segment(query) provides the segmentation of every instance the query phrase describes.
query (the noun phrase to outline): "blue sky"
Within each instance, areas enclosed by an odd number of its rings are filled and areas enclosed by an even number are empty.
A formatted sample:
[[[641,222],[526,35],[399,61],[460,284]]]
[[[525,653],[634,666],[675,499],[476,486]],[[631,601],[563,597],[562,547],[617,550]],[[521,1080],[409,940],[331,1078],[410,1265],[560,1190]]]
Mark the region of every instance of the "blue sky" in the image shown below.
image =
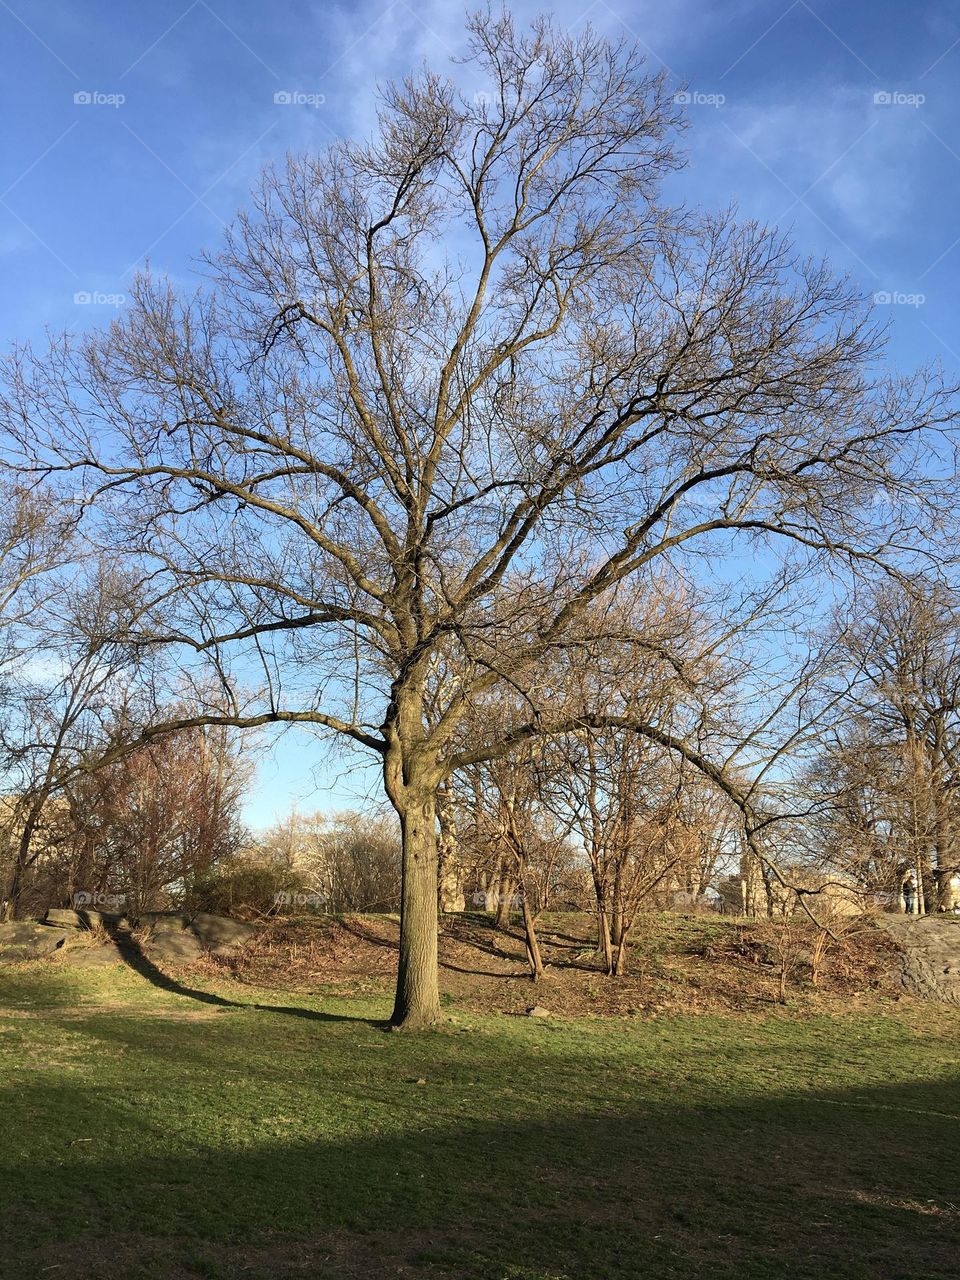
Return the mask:
[[[0,0],[0,111],[6,126],[0,162],[0,338],[4,344],[54,329],[104,323],[120,305],[132,272],[145,263],[187,282],[198,250],[215,246],[261,164],[286,152],[320,149],[336,134],[368,131],[373,121],[376,80],[403,73],[425,60],[463,76],[448,60],[462,47],[462,7],[447,3],[265,3],[252,0],[157,0],[141,5],[100,0]],[[787,228],[802,252],[827,256],[878,298],[891,327],[891,359],[906,366],[934,357],[960,378],[960,4],[858,0],[829,6],[822,0],[670,0],[585,4],[561,2],[551,9],[564,26],[592,25],[637,40],[689,97],[688,168],[670,183],[671,195],[707,207],[737,204],[742,214]],[[266,749],[247,817],[262,826],[297,803],[301,809],[346,807],[364,797],[376,779],[323,761],[308,739],[289,735]],[[513,4],[515,16],[528,19],[539,5]]]

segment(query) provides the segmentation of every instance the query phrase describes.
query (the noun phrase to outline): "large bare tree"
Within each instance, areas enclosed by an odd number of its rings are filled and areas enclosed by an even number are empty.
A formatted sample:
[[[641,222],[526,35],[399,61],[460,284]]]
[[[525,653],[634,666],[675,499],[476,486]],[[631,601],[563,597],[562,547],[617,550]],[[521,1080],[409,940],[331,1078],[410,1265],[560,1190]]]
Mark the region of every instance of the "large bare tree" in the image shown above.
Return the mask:
[[[932,375],[886,379],[876,371],[882,339],[857,291],[759,226],[667,208],[657,182],[676,166],[677,108],[662,76],[648,73],[637,50],[591,33],[562,34],[545,19],[520,32],[507,15],[485,13],[469,21],[468,94],[431,70],[382,89],[379,125],[369,142],[345,141],[269,170],[195,296],[143,277],[110,329],[9,359],[2,416],[16,462],[70,487],[87,517],[88,535],[123,550],[156,592],[155,622],[134,639],[173,645],[250,686],[257,668],[263,697],[225,712],[234,723],[300,722],[344,736],[377,755],[403,834],[402,925],[394,1025],[416,1027],[437,1018],[437,793],[452,769],[493,756],[551,723],[552,705],[537,700],[542,663],[621,582],[748,543],[839,563],[911,554],[943,524],[944,430],[953,423],[953,394]],[[501,681],[526,698],[530,717],[503,739],[458,745],[461,721]],[[683,755],[684,741],[638,719],[635,728]]]

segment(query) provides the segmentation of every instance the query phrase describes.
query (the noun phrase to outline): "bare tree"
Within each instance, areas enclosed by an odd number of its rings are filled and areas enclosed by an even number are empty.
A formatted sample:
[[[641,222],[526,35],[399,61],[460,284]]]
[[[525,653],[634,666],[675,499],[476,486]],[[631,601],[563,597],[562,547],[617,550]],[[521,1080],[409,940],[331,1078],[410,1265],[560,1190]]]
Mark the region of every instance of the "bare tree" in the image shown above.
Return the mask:
[[[260,852],[280,861],[298,876],[306,891],[314,896],[317,907],[327,912],[389,912],[398,909],[400,894],[400,859],[399,832],[389,816],[345,812],[330,816],[319,813],[306,816],[291,814],[260,838]]]
[[[103,766],[78,770],[59,788],[58,801],[46,816],[47,836],[35,861],[46,903],[72,904],[76,894],[116,896],[133,918],[148,910],[163,910],[190,900],[197,885],[234,860],[247,839],[239,809],[251,774],[235,729],[198,727],[162,737]]]
[[[29,708],[33,674],[47,661],[56,661],[56,655],[45,652],[39,633],[30,623],[56,596],[63,579],[55,580],[57,572],[70,562],[74,550],[71,523],[60,506],[46,494],[7,482],[0,484],[0,765],[7,782],[0,836],[4,882],[0,884],[0,919],[11,919],[16,909],[17,886],[15,873],[7,880],[7,865],[15,869],[25,816],[23,795],[10,794],[11,782],[22,781],[23,745],[21,730],[25,711]]]
[[[566,741],[567,767],[554,802],[568,814],[589,861],[596,905],[599,956],[608,974],[622,975],[626,970],[629,936],[641,909],[690,857],[690,843],[697,838],[682,820],[685,771],[668,750],[655,745],[629,728],[587,728]]]
[[[27,873],[45,849],[36,838],[54,797],[134,736],[144,711],[132,712],[132,701],[136,697],[134,675],[141,669],[137,653],[124,638],[137,607],[129,578],[105,561],[81,562],[44,581],[45,603],[30,613],[29,654],[25,642],[16,666],[16,696],[8,699],[0,731],[0,743],[6,764],[8,855],[3,901],[4,919],[17,918]]]
[[[460,825],[465,842],[474,855],[474,874],[487,872],[487,883],[495,883],[497,922],[503,926],[509,919],[511,906],[518,907],[522,918],[527,959],[533,982],[539,981],[544,971],[536,924],[555,892],[559,870],[568,862],[571,822],[562,820],[544,803],[546,794],[564,784],[557,774],[564,762],[548,739],[529,739],[510,753],[469,767],[457,778],[459,798],[468,818]],[[504,711],[502,703],[498,709],[501,719]],[[497,736],[487,729],[486,737]]]
[[[753,225],[671,210],[658,201],[657,181],[676,166],[677,109],[662,76],[647,73],[636,49],[539,21],[522,33],[504,13],[471,18],[467,62],[487,91],[466,97],[433,71],[384,87],[377,133],[368,143],[343,142],[265,173],[252,207],[230,231],[209,287],[183,298],[167,283],[141,278],[111,329],[9,358],[0,413],[18,465],[77,486],[90,537],[122,550],[163,602],[167,621],[138,629],[138,642],[176,645],[221,673],[262,665],[263,702],[233,707],[232,724],[305,723],[342,735],[381,758],[385,791],[399,816],[403,849],[402,922],[395,1025],[418,1027],[437,1018],[437,792],[452,770],[497,756],[550,724],[554,708],[537,703],[538,671],[599,599],[656,567],[729,552],[734,537],[756,547],[789,546],[801,567],[826,557],[841,565],[920,553],[915,529],[943,530],[947,465],[919,465],[942,454],[954,399],[933,373],[888,380],[875,372],[883,340],[858,293],[820,264],[797,260],[782,238]],[[530,715],[508,738],[455,747],[470,706],[504,679],[526,696]],[[667,727],[635,721],[635,730],[694,760],[702,757]],[[439,664],[450,660],[441,706],[427,696]]]
[[[843,624],[842,639],[849,672],[849,689],[841,705],[842,716],[812,772],[811,783],[820,800],[824,853],[841,869],[855,876],[865,889],[897,898],[905,872],[913,871],[917,881],[919,910],[934,909],[960,862],[960,614],[954,592],[942,582],[914,578],[903,582],[884,582],[858,598],[856,613]]]

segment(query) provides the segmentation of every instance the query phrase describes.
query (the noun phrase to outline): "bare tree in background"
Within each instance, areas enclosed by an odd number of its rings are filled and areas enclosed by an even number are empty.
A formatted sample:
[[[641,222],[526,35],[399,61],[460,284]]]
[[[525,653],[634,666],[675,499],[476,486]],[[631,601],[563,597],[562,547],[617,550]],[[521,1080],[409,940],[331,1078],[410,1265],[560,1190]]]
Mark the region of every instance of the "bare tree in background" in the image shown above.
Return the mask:
[[[564,762],[549,740],[530,738],[509,754],[469,766],[456,781],[466,819],[460,826],[465,841],[475,858],[475,871],[486,872],[495,885],[497,922],[505,926],[513,908],[519,910],[523,923],[525,947],[532,981],[542,978],[544,970],[536,924],[560,885],[560,874],[569,862],[571,825],[557,816],[544,802],[547,791],[565,786]],[[487,728],[486,737],[496,736]]]
[[[607,974],[622,975],[626,970],[629,936],[639,913],[658,888],[669,882],[691,855],[690,844],[697,836],[681,821],[685,776],[682,765],[667,751],[627,728],[586,729],[566,740],[566,768],[561,785],[565,794],[558,796],[561,811],[566,811],[588,857],[594,890],[598,935],[598,953]]]
[[[917,553],[919,536],[940,537],[949,511],[945,432],[954,422],[953,394],[932,374],[889,379],[875,373],[883,339],[857,292],[759,226],[669,209],[657,200],[657,182],[676,167],[677,109],[661,75],[648,74],[636,49],[540,22],[520,33],[507,15],[484,13],[471,19],[464,73],[484,89],[464,95],[433,71],[384,88],[376,134],[270,169],[214,264],[214,286],[187,298],[162,281],[141,278],[110,329],[9,358],[0,413],[13,462],[69,487],[85,513],[87,536],[121,551],[152,587],[168,616],[132,636],[142,644],[173,644],[221,674],[262,668],[262,700],[232,706],[230,723],[300,722],[344,736],[380,757],[386,793],[399,815],[403,849],[402,924],[394,1025],[417,1027],[437,1019],[437,792],[452,770],[493,758],[543,730],[571,727],[561,708],[538,703],[538,672],[595,603],[632,579],[695,568],[697,557],[789,547],[800,571],[827,557],[839,567]],[[508,738],[455,747],[471,705],[503,680],[524,694],[530,715]],[[635,720],[634,730],[693,761],[701,755],[666,726]],[[428,690],[440,660],[456,673],[427,714]]]
[[[136,734],[134,726],[144,719],[142,706],[133,711],[137,673],[143,674],[138,652],[125,638],[139,605],[130,579],[105,560],[80,562],[43,578],[44,599],[31,611],[29,632],[21,638],[14,696],[8,697],[0,734],[8,792],[6,822],[8,853],[4,887],[3,918],[16,919],[27,874],[46,848],[37,837],[49,812],[51,800]]]
[[[197,884],[234,860],[247,839],[239,810],[250,775],[249,762],[243,757],[236,729],[200,726],[164,736],[105,765],[77,770],[59,789],[58,800],[47,820],[48,835],[38,867],[47,904],[71,905],[75,894],[116,894],[132,919],[149,910],[165,910],[189,900]]]
[[[842,705],[843,719],[826,743],[811,780],[821,802],[822,837],[830,844],[829,857],[868,890],[898,898],[905,872],[915,872],[919,910],[934,909],[960,863],[960,614],[954,594],[942,583],[916,579],[879,584],[860,601],[857,614],[844,628],[844,644],[851,684]]]
[[[326,912],[391,912],[398,908],[400,896],[400,857],[399,832],[390,817],[348,811],[331,816],[292,814],[262,836],[259,852],[282,862],[299,876],[305,890],[316,895],[317,904]]]
[[[7,781],[0,835],[0,920],[14,918],[17,903],[19,848],[26,819],[23,795],[12,794],[12,784],[22,780],[23,746],[21,729],[37,667],[44,662],[43,647],[33,622],[58,589],[50,579],[71,560],[73,538],[71,526],[61,507],[46,494],[6,483],[0,485],[0,766]]]
[[[625,972],[630,932],[641,909],[671,892],[685,894],[693,901],[703,896],[720,852],[731,802],[668,745],[635,732],[634,724],[655,724],[721,758],[732,758],[740,737],[731,698],[731,684],[742,692],[721,651],[729,639],[716,619],[707,618],[692,592],[669,580],[623,587],[613,599],[601,602],[606,643],[598,653],[589,637],[598,628],[592,615],[587,614],[587,643],[577,644],[571,635],[553,675],[571,713],[580,712],[578,727],[554,740],[554,751],[563,762],[549,777],[547,801],[575,832],[589,864],[597,919],[597,952],[608,975]]]

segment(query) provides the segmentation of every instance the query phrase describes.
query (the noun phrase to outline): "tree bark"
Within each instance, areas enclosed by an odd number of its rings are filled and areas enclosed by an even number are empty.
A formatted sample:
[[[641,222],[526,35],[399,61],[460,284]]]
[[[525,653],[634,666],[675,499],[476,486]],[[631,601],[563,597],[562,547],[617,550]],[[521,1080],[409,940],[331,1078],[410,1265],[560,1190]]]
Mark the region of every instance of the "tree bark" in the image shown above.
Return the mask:
[[[531,910],[526,892],[521,888],[522,909],[527,956],[531,971],[531,978],[535,983],[542,978],[544,969],[536,931],[535,919]]]
[[[490,914],[495,914],[497,903],[497,890],[495,886],[496,882],[493,873],[484,873],[484,877],[481,880],[482,890],[484,897],[484,911]]]
[[[769,870],[765,866],[762,873],[762,878],[764,889],[766,904],[766,913],[768,919],[773,919],[775,914],[774,907],[774,900],[772,880]]]
[[[19,914],[19,905],[23,890],[24,874],[30,863],[30,852],[33,836],[38,820],[38,814],[32,811],[26,819],[17,847],[17,853],[11,870],[6,893],[2,906],[2,922],[8,922],[16,920]]]
[[[514,882],[508,871],[504,868],[500,875],[495,918],[496,928],[505,930],[509,928],[511,916],[512,899],[514,891]]]
[[[946,734],[942,719],[938,717],[936,725],[936,740],[932,771],[934,818],[933,864],[929,869],[927,892],[927,910],[933,912],[939,910],[943,901],[943,868],[948,867],[951,861],[952,843],[952,830],[950,794],[946,757],[947,751]]]
[[[811,982],[814,987],[819,986],[822,964],[830,939],[830,935],[827,929],[821,928],[818,932],[812,948],[811,957]]]
[[[458,848],[457,829],[449,792],[449,783],[444,783],[437,793],[437,813],[439,824],[438,865],[438,906],[440,912],[463,912],[466,908],[462,869],[458,861]]]
[[[617,945],[615,962],[613,970],[613,976],[621,977],[625,975],[627,967],[628,951],[628,941],[629,929],[625,924],[620,928],[619,939]]]
[[[16,920],[16,916],[22,870],[18,861],[13,864],[3,899],[0,903],[0,922],[5,923]]]
[[[405,798],[399,811],[402,841],[401,927],[396,1000],[390,1024],[397,1029],[416,1029],[430,1025],[439,1019],[437,886],[438,882],[438,846],[435,792],[425,788]]]
[[[600,905],[597,912],[598,930],[598,951],[602,958],[605,971],[609,977],[613,972],[613,956],[610,926],[608,914],[604,905]]]
[[[922,854],[917,858],[916,871],[917,882],[915,899],[915,912],[918,916],[926,914],[927,876],[927,869],[929,865],[929,858]]]

